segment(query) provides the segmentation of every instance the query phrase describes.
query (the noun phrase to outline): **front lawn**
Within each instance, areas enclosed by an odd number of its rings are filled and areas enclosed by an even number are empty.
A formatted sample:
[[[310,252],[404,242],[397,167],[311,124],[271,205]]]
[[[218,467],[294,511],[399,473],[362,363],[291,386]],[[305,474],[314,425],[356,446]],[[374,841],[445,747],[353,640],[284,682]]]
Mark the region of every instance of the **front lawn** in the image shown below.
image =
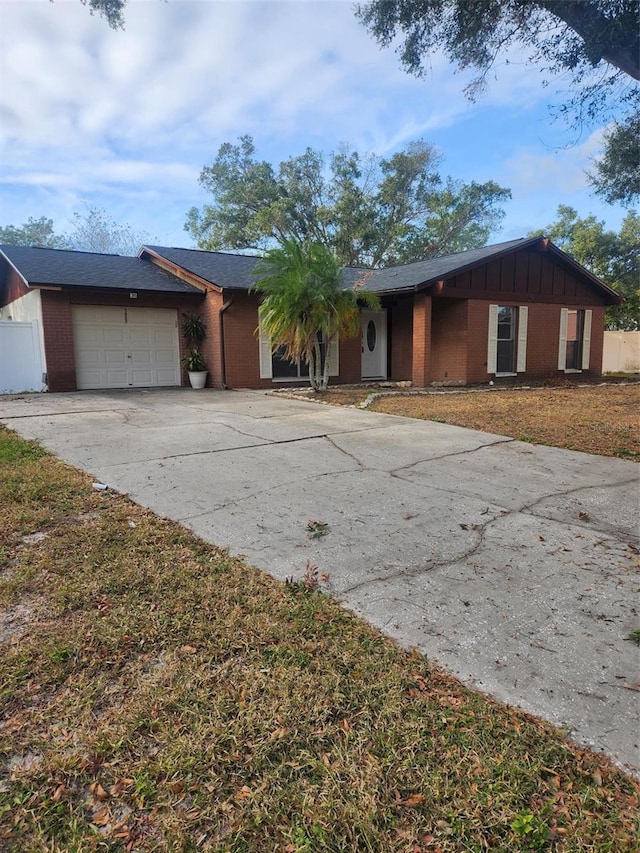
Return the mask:
[[[304,396],[336,405],[362,405],[374,391],[384,395],[369,404],[369,410],[447,423],[511,437],[535,443],[640,461],[640,383],[589,386],[559,387],[540,387],[521,390],[444,390],[417,394],[408,390],[395,392],[388,388],[363,386],[344,388],[332,386],[326,394],[313,397],[296,392],[298,399]]]
[[[318,591],[313,569],[294,583],[282,584],[112,492],[93,490],[91,480],[8,431],[0,428],[0,698],[0,849],[9,853],[72,853],[76,851],[224,851],[313,853],[317,851],[431,853],[461,851],[631,851],[637,848],[638,785],[603,758],[570,745],[554,727],[468,690],[417,654],[406,653]]]

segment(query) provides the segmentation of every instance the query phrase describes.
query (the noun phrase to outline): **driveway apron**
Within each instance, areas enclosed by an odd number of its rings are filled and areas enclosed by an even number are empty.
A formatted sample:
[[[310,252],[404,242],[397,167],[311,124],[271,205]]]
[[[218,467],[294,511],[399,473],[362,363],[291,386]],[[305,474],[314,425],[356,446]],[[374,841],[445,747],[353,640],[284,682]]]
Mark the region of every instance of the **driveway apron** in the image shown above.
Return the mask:
[[[302,577],[308,562],[328,578],[323,586],[344,604],[408,648],[413,646],[472,686],[566,728],[575,740],[602,750],[627,767],[640,769],[640,654],[628,636],[640,626],[636,463],[535,445],[448,425],[279,398],[256,392],[161,390],[0,397],[0,419],[25,437],[37,439],[58,456],[159,514],[178,521],[207,541],[223,546],[280,579]],[[326,535],[310,538],[308,521],[326,523]]]

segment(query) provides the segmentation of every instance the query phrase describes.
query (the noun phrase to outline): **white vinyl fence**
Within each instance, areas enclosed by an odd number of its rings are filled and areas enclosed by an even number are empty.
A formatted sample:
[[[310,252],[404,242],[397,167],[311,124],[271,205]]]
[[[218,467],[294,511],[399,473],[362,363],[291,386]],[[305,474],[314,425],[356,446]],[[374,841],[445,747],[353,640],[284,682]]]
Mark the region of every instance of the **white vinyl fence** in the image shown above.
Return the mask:
[[[604,331],[603,360],[603,372],[621,372],[640,373],[640,331]]]
[[[33,322],[0,321],[0,393],[4,394],[28,391],[44,391],[43,372],[37,324]]]

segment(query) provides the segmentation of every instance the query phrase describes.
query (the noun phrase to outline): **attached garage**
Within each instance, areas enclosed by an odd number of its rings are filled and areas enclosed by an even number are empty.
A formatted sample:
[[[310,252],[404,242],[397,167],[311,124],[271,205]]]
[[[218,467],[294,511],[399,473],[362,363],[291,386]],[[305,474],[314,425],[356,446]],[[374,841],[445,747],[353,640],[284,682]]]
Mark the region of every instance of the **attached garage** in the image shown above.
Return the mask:
[[[185,315],[200,312],[204,301],[204,287],[197,287],[152,262],[138,258],[67,250],[0,245],[0,320],[36,322],[40,349],[40,366],[31,372],[40,377],[40,390],[61,391],[180,386],[186,377],[180,366],[184,348],[180,327]]]
[[[178,312],[173,309],[107,306],[73,305],[72,316],[77,388],[80,390],[138,387],[163,387],[180,385],[180,370]]]

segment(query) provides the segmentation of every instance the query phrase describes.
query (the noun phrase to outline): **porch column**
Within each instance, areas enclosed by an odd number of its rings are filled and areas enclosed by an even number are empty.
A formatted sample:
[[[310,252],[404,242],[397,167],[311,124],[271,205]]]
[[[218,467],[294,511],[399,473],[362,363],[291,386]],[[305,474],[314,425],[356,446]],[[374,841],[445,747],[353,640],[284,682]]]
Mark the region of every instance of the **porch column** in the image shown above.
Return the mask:
[[[414,387],[426,387],[430,379],[431,329],[432,297],[424,293],[418,293],[414,295],[413,310],[413,339],[412,382]]]

